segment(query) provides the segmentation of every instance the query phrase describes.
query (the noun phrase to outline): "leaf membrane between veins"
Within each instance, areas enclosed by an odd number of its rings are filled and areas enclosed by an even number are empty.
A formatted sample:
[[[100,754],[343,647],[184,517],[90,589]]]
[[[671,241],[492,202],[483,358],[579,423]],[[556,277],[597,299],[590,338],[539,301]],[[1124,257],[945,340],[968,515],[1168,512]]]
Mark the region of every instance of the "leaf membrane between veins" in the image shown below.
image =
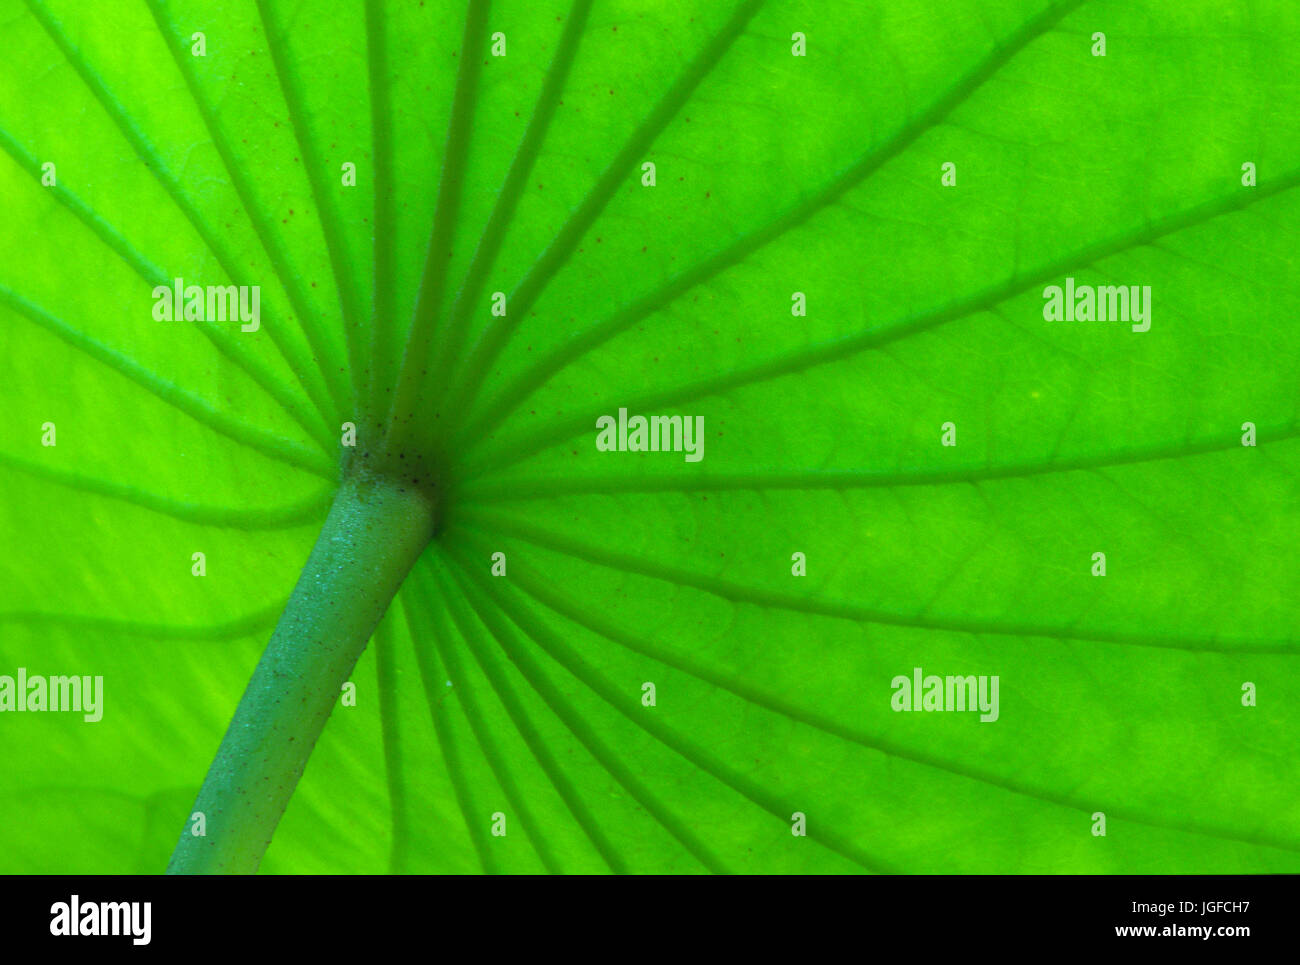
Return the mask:
[[[108,714],[95,728],[0,717],[10,776],[7,871],[158,869],[267,636],[250,618],[282,606],[324,517],[328,488],[360,460],[443,499],[440,528],[354,672],[358,706],[336,709],[262,866],[267,871],[942,871],[1295,871],[1294,769],[1283,753],[1294,699],[1295,473],[1293,278],[1295,10],[1277,3],[1224,13],[1206,4],[892,3],[885,8],[736,4],[454,4],[149,3],[110,12],[7,0],[0,147],[9,258],[0,278],[7,356],[4,514],[11,541],[0,626],[6,665],[109,671]],[[263,281],[268,330],[247,336],[151,322],[149,284],[177,275],[233,284],[236,274]],[[1002,676],[999,722],[889,711],[889,679],[912,668]],[[1041,290],[1071,275],[1089,284],[1151,284],[1152,330],[1043,324]],[[705,461],[595,451],[594,420],[618,409],[704,417]],[[74,820],[99,830],[83,852],[56,846]],[[360,426],[357,452],[336,447],[342,421]],[[394,435],[380,437],[410,361]],[[76,819],[58,801],[71,785],[84,790]],[[35,426],[56,422],[59,445],[42,449]],[[206,30],[207,57],[187,54],[192,29]],[[1238,445],[1244,421],[1260,426],[1258,447]],[[791,812],[808,815],[808,839],[790,835]],[[1090,836],[1092,812],[1108,813],[1108,837]],[[1259,707],[1240,706],[1242,682],[1258,685]],[[208,576],[189,575],[192,551],[206,552]],[[337,177],[344,160],[359,165],[355,190]],[[39,183],[46,158],[59,167],[55,190]],[[1095,550],[1110,561],[1104,580],[1088,574]],[[1108,35],[1106,58],[1089,54],[1094,30]],[[637,177],[645,159],[660,172],[653,190]],[[807,57],[790,56],[793,31],[807,35]],[[794,291],[807,294],[807,316],[789,315]],[[491,553],[505,553],[507,576],[490,576]]]

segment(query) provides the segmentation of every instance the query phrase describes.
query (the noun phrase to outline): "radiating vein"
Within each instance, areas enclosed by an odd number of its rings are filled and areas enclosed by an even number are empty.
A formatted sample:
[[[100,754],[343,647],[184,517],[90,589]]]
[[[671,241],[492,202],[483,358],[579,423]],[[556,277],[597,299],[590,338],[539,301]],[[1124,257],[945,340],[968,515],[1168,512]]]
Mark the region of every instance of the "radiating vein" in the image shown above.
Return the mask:
[[[269,0],[257,0],[257,7],[281,92],[289,112],[289,119],[298,144],[323,233],[340,303],[344,333],[352,379],[353,407],[364,404],[365,373],[367,362],[362,353],[363,347],[369,347],[368,325],[359,307],[360,297],[354,270],[346,249],[336,196],[328,186],[324,163],[308,125],[299,77],[287,58],[286,31],[276,22]]]
[[[729,676],[690,655],[672,651],[644,637],[638,637],[559,591],[551,581],[542,579],[527,563],[516,558],[511,561],[511,582],[551,611],[630,651],[645,656],[727,692],[751,704],[801,724],[901,760],[984,784],[1010,793],[1089,814],[1099,810],[1114,818],[1150,827],[1213,838],[1300,852],[1300,843],[1265,835],[1246,835],[1204,822],[1171,820],[1134,811],[1123,805],[1046,790],[1014,775],[1010,777],[960,761],[948,760],[868,732]]]
[[[392,356],[397,334],[395,322],[396,280],[395,258],[396,204],[397,187],[394,172],[393,127],[385,0],[365,0],[367,71],[371,110],[371,132],[374,178],[372,307],[369,376],[369,410],[375,419],[383,419],[388,403],[382,394],[391,389],[395,376]]]
[[[312,496],[281,506],[262,508],[211,506],[173,498],[144,490],[135,486],[102,479],[52,464],[43,464],[0,452],[1,466],[77,491],[122,501],[189,523],[248,531],[282,529],[323,521],[333,497],[334,485],[326,486]]]
[[[714,376],[652,392],[630,401],[625,396],[593,407],[590,414],[531,429],[526,435],[509,439],[465,469],[464,479],[511,465],[551,445],[593,428],[595,415],[626,407],[631,411],[646,411],[709,395],[714,395],[839,361],[992,308],[1024,292],[1071,272],[1210,220],[1245,209],[1300,186],[1300,168],[1252,189],[1238,191],[1175,213],[1137,229],[1097,243],[1014,276],[1005,281],[943,307],[913,315],[902,322],[859,331],[779,354],[764,361]]]
[[[460,661],[455,642],[435,633],[431,639],[449,679],[454,685],[467,722],[479,748],[508,804],[543,867],[550,874],[560,873],[553,854],[516,783],[479,708],[474,689]],[[422,587],[426,601],[431,599],[449,621],[448,626],[469,646],[479,627],[466,613],[458,594],[449,592],[445,578],[432,563],[412,575],[412,580]]]
[[[619,694],[618,689],[593,666],[547,626],[529,615],[509,591],[497,587],[488,579],[462,563],[462,583],[468,594],[484,594],[544,651],[561,666],[624,717],[686,761],[779,821],[780,833],[788,834],[790,815],[800,809],[794,801],[772,793],[697,743],[681,736],[654,717],[632,712],[639,703]],[[848,837],[823,827],[808,830],[807,838],[869,871],[879,873],[893,872],[881,860],[867,853]],[[485,621],[496,616],[485,607],[479,607]]]
[[[468,504],[547,498],[551,496],[745,491],[845,491],[861,489],[967,484],[1133,465],[1244,449],[1236,431],[1210,437],[1122,448],[1046,461],[1028,461],[1003,465],[957,467],[952,469],[909,469],[899,470],[843,469],[772,470],[737,473],[697,473],[610,477],[553,477],[530,479],[479,479],[459,489],[456,497]],[[1300,422],[1295,421],[1258,430],[1257,439],[1260,446],[1291,440],[1300,435]]]
[[[127,111],[40,0],[26,0],[29,8],[97,101],[215,257],[226,275],[238,286],[251,286],[247,274],[237,266],[238,260],[204,218],[166,165],[160,153],[144,134]],[[317,371],[277,319],[268,315],[263,318],[267,332],[321,416],[330,411],[323,384]]]
[[[505,655],[530,684],[534,690],[608,774],[634,798],[666,832],[674,838],[709,871],[716,874],[728,874],[728,870],[710,848],[625,765],[593,726],[577,711],[551,681],[531,655],[529,647],[499,619],[499,609],[487,601],[468,575],[468,568],[454,553],[450,553],[457,565],[453,575],[482,622],[488,629]],[[514,617],[511,622],[522,627]]]
[[[304,399],[293,394],[257,355],[233,334],[209,321],[195,323],[198,329],[220,353],[242,371],[329,453],[335,449],[333,436],[326,427],[320,413],[303,405]],[[109,223],[77,196],[60,184],[42,188],[49,193],[151,287],[171,285],[172,279],[133,246]],[[0,127],[0,149],[10,156],[18,166],[39,184],[41,177],[40,163],[4,128]]]
[[[282,602],[225,622],[190,626],[150,623],[142,621],[76,614],[29,610],[0,612],[0,625],[21,625],[37,627],[63,627],[92,632],[163,641],[226,641],[252,635],[257,635],[274,626],[283,607]]]
[[[173,59],[185,82],[191,97],[245,211],[289,299],[316,361],[315,370],[323,377],[335,406],[331,421],[335,421],[346,410],[346,391],[338,374],[343,365],[334,343],[321,326],[318,310],[307,293],[303,275],[292,262],[287,247],[264,208],[257,202],[245,171],[234,156],[229,140],[211,105],[202,94],[194,65],[196,61],[185,48],[179,32],[169,16],[164,0],[146,0]]]
[[[404,612],[441,757],[469,837],[485,873],[496,874],[499,870],[484,828],[486,814],[476,807],[468,784],[465,780],[454,738],[449,734],[447,699],[456,695],[447,695],[437,682],[446,679],[440,669],[434,649],[422,642],[447,630],[445,613],[442,627],[427,626],[422,623],[429,615],[417,608],[405,607]],[[478,820],[473,815],[482,815]]]
[[[669,281],[666,285],[571,339],[526,370],[489,407],[483,416],[470,419],[456,438],[457,442],[482,436],[506,418],[517,404],[562,368],[692,288],[748,258],[753,253],[801,225],[891,161],[976,92],[1014,56],[1057,24],[1062,18],[1087,0],[1063,0],[1025,23],[955,85],[882,145],[872,149],[830,182],[774,220],[744,236],[725,249]],[[467,366],[473,378],[480,378],[486,369],[471,362]]]
[[[1105,629],[1087,630],[1002,621],[910,616],[882,611],[848,601],[807,599],[794,594],[749,587],[620,552],[605,545],[596,546],[567,537],[516,518],[508,518],[466,507],[457,514],[457,525],[472,526],[476,520],[492,529],[597,565],[699,590],[736,603],[866,623],[964,633],[1093,642],[1195,652],[1291,655],[1300,654],[1300,643],[1293,641],[1211,640],[1199,641],[1163,639],[1147,634]]]
[[[454,413],[464,411],[472,404],[491,365],[504,347],[518,322],[524,318],[544,288],[571,256],[578,243],[663,129],[678,114],[701,83],[721,60],[766,0],[743,0],[721,30],[700,52],[633,134],[546,248],[537,258],[509,297],[509,315],[492,318],[460,370],[453,377],[453,388],[448,392],[445,410]]]
[[[486,36],[490,0],[469,0],[460,52],[460,58],[433,221],[413,318],[402,357],[397,384],[389,412],[390,446],[400,451],[408,434],[415,428],[411,423],[430,348],[437,333],[437,315],[441,302],[457,224],[482,62],[480,55]]]
[[[471,729],[482,753],[525,834],[546,871],[551,874],[561,874],[559,865],[546,839],[541,825],[534,817],[526,798],[520,791],[507,763],[487,725],[467,676],[463,671],[455,645],[449,641],[444,642],[435,635],[433,639],[449,678],[459,686],[458,695]],[[423,581],[427,592],[433,583],[437,588],[431,595],[448,609],[461,638],[468,643],[478,632],[478,626],[469,618],[457,593],[446,586],[446,576],[433,571],[433,580]]]
[[[401,770],[402,753],[401,716],[398,700],[398,687],[395,663],[397,641],[393,622],[400,618],[401,603],[400,597],[394,601],[385,617],[376,628],[373,644],[375,650],[380,722],[387,788],[389,797],[391,833],[389,864],[389,874],[403,873],[403,862],[410,849],[410,806]]]
[[[449,311],[445,337],[438,344],[429,366],[428,382],[436,392],[443,392],[449,369],[458,359],[469,324],[468,316],[481,294],[489,272],[493,266],[513,217],[526,182],[539,156],[541,145],[550,126],[575,59],[587,22],[593,0],[575,0],[572,7],[522,139],[509,167],[486,225],[482,232],[461,286]]]
[[[278,461],[306,470],[331,481],[337,478],[337,466],[319,449],[305,446],[248,425],[215,408],[203,399],[147,368],[131,358],[81,332],[30,300],[0,284],[0,303],[122,376],[196,422],[240,444]]]
[[[614,873],[623,874],[627,869],[622,859],[539,733],[508,680],[476,636],[465,636],[466,643],[477,664],[536,761],[593,847]]]

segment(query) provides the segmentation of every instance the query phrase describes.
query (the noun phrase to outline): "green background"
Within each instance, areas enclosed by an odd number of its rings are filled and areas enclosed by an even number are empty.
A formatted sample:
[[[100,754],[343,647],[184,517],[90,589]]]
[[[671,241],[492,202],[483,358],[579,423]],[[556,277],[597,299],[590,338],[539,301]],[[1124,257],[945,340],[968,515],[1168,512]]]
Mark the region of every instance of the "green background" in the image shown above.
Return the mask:
[[[336,708],[261,868],[266,872],[933,872],[1218,873],[1300,871],[1296,637],[1300,447],[1297,441],[1300,7],[1288,0],[883,0],[879,2],[644,0],[447,2],[0,1],[0,673],[104,675],[105,715],[0,714],[0,873],[160,873],[217,744],[324,518],[338,475],[340,425],[385,411],[413,322],[428,372],[397,412],[445,483],[441,529],[356,668],[357,706]],[[999,675],[1001,719],[890,711],[890,679],[919,665],[928,673]],[[152,319],[151,287],[178,276],[197,284],[260,284],[262,330]],[[594,419],[624,406],[634,413],[703,415],[706,457],[596,452]],[[1152,286],[1152,327],[1043,321],[1043,286],[1077,282]],[[509,294],[506,318],[491,316],[491,292]],[[507,576],[489,576],[491,553],[507,554]],[[1258,447],[1241,446],[1243,422],[1258,426]],[[792,812],[807,814],[807,837],[790,834]],[[956,423],[957,446],[940,446],[942,423]]]

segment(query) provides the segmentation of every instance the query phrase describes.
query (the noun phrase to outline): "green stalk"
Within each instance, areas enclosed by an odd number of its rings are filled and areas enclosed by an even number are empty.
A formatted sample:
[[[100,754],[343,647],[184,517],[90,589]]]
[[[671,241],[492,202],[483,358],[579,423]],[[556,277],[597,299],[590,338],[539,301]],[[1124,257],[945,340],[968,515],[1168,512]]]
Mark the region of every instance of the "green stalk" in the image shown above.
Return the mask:
[[[415,486],[364,474],[344,480],[315,545],[263,655],[241,699],[191,811],[204,814],[206,835],[195,836],[189,819],[166,869],[169,874],[254,874],[348,676],[405,577],[430,540],[434,525],[434,500]]]

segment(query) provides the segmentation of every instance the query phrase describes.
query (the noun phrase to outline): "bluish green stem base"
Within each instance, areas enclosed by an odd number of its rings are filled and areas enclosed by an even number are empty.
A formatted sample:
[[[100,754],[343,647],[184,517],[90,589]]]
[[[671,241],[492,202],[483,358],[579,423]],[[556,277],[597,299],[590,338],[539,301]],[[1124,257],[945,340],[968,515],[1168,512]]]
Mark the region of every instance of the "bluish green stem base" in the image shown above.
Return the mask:
[[[399,587],[433,535],[435,506],[428,493],[382,478],[364,475],[347,479],[341,486],[320,535],[266,649],[242,697],[191,812],[203,813],[206,835],[194,835],[194,819],[188,820],[166,870],[170,874],[254,874],[347,678]]]

